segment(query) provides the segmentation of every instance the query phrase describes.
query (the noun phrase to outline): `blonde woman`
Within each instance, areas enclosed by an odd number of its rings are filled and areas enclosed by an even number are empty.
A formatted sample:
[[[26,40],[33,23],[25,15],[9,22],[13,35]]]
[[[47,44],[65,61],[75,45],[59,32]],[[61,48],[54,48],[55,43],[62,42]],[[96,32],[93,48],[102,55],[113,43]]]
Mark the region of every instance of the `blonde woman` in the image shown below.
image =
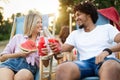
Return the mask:
[[[30,40],[35,41],[33,42],[37,43],[39,38],[39,33],[42,28],[42,19],[40,14],[36,12],[31,12],[27,15],[26,16],[24,24],[24,34],[16,34],[9,42],[6,47],[1,54],[0,59],[2,61],[3,61],[1,65],[0,63],[0,80],[34,80],[34,76],[38,67],[37,67],[39,59],[39,57],[37,51],[33,52],[29,52],[27,53],[21,52],[19,45],[23,43],[27,40],[29,39]]]

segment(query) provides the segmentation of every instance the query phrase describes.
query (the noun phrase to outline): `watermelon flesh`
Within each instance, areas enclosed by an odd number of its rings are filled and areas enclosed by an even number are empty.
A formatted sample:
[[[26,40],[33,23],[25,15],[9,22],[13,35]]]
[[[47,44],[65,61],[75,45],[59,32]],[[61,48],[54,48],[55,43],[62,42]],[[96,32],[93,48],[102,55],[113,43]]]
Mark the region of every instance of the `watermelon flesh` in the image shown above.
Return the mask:
[[[36,43],[34,41],[30,40],[26,40],[25,42],[20,45],[21,50],[28,52],[31,51],[36,51],[37,49]]]

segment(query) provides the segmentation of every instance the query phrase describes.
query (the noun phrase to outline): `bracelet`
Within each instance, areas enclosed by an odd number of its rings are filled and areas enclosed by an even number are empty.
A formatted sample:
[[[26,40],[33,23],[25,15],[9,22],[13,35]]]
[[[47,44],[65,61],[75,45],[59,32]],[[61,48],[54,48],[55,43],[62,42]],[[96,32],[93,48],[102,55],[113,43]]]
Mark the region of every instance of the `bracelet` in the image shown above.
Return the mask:
[[[108,48],[106,48],[102,51],[107,51],[109,54],[110,56],[112,53],[112,51]]]

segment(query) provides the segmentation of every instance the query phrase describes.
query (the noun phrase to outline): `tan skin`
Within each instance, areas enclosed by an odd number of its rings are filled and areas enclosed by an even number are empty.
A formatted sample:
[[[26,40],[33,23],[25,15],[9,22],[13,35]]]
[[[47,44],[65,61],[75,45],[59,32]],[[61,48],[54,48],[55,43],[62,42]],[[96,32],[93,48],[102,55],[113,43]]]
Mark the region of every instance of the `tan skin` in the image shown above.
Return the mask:
[[[68,62],[58,65],[56,72],[56,80],[78,80],[76,79],[80,78],[80,74],[79,69],[77,65],[71,62]],[[120,64],[118,62],[111,60],[107,60],[109,61],[104,62],[99,71],[100,80],[120,80]],[[95,30],[95,26],[91,19],[90,15],[86,15],[86,14],[80,12],[76,12],[75,14],[76,18],[75,18],[77,22],[79,25],[84,24],[84,30],[87,32],[89,32],[93,30],[94,28]],[[97,57],[96,55],[96,64],[97,64],[103,61],[105,57],[109,55],[110,54],[106,51],[101,52]],[[63,44],[62,47],[62,52],[69,51],[71,51],[74,47],[71,45],[67,44]],[[110,48],[113,52],[120,51],[120,44],[118,45],[117,45],[113,47]],[[50,43],[50,46],[52,50],[53,50],[55,54],[59,54],[56,51],[57,46],[54,44]],[[115,42],[120,43],[120,33],[118,34],[117,34],[114,40]],[[108,66],[109,64],[109,68]],[[73,74],[74,72],[74,76]],[[72,67],[69,67],[70,66]]]
[[[30,71],[26,69],[22,69],[15,74],[11,69],[5,68],[0,68],[0,80],[34,80],[34,76],[33,75]],[[0,60],[3,61],[7,60],[9,58],[26,57],[30,54],[34,52],[29,51],[28,53],[23,53],[21,52],[13,54],[4,54],[4,55],[0,57]],[[33,36],[30,38],[28,38],[34,41],[36,40],[38,33],[42,28],[42,22],[40,17],[37,22],[37,24],[34,29],[32,35]]]

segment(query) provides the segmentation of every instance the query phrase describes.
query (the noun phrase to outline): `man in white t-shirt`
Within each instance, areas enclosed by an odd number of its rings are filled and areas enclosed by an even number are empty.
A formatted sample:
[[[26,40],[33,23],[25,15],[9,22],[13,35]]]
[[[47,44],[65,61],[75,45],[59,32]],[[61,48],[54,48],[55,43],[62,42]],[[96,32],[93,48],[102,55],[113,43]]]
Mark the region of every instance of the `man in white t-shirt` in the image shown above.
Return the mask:
[[[76,48],[80,55],[80,60],[75,61],[71,62],[65,62],[59,65],[58,65],[56,73],[56,80],[77,80],[82,79],[89,76],[99,76],[100,78],[100,80],[120,80],[120,60],[116,59],[113,52],[117,51],[117,48],[119,47],[112,47],[112,46],[114,42],[119,43],[120,41],[120,33],[116,28],[109,24],[96,26],[95,24],[98,18],[98,14],[96,9],[92,3],[88,1],[85,1],[75,6],[74,10],[75,14],[75,21],[76,19],[78,26],[79,24],[79,29],[72,32],[67,38],[65,44],[63,44],[61,51],[61,52],[70,51],[74,48]],[[56,53],[54,54],[58,54],[60,52],[56,52],[57,48],[58,47],[54,44],[50,43],[50,45],[51,49]]]

